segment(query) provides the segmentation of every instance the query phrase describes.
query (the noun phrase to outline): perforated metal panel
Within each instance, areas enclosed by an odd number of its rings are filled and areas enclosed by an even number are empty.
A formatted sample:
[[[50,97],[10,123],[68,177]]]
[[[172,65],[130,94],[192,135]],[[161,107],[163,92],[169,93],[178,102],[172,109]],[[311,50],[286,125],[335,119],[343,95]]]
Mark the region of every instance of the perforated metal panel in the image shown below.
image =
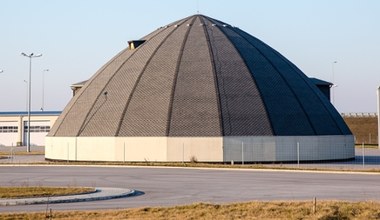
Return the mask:
[[[233,28],[228,26],[224,27],[222,23],[215,20],[213,21],[217,24],[216,28],[219,28],[229,39],[238,51],[256,82],[257,87],[260,93],[270,119],[273,130],[275,135],[314,135],[315,132],[304,110],[292,90],[272,62],[266,57],[253,45],[239,34],[237,34]]]
[[[70,102],[65,109],[56,122],[49,135],[60,136],[76,136],[79,132],[89,113],[89,112],[93,110],[93,106],[97,99],[99,94],[108,82],[110,78],[115,72],[133,53],[132,51],[128,50],[124,50],[99,70],[85,85],[79,92]]]
[[[186,42],[180,62],[177,77],[173,98],[169,131],[168,136],[221,136],[222,133],[220,123],[220,117],[218,107],[218,100],[215,83],[213,68],[204,30],[200,19],[198,17],[192,26],[188,36]]]
[[[215,67],[217,74],[218,84],[220,95],[220,101],[222,108],[224,135],[273,135],[272,130],[268,116],[260,94],[257,88],[256,84],[243,60],[238,52],[227,37],[220,31],[218,27],[212,25],[213,22],[206,21],[208,34],[210,40],[210,44],[213,52]]]
[[[317,88],[309,83],[310,79],[293,66],[291,65],[289,61],[273,49],[268,46],[261,41],[238,29],[237,32],[253,45],[267,58],[280,74],[295,96],[308,118],[314,130],[316,135],[338,135],[342,134],[340,129],[337,125],[327,108],[325,107],[317,93]]]
[[[173,32],[168,36],[160,46],[147,64],[146,68],[142,74],[139,83],[137,84],[134,92],[130,98],[130,101],[125,112],[124,118],[121,125],[119,136],[165,136],[166,134],[168,122],[168,114],[173,84],[180,55],[184,38],[190,28],[184,24],[177,27],[169,27]]]

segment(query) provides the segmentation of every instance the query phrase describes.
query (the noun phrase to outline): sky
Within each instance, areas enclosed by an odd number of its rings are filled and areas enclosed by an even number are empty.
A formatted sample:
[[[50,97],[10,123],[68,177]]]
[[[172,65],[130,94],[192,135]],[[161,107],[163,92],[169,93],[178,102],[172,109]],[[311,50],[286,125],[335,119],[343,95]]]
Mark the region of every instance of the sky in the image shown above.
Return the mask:
[[[340,113],[359,112],[376,112],[376,91],[380,84],[380,0],[267,0],[263,1],[253,0],[147,0],[143,1],[115,0],[0,0],[0,70],[4,70],[0,75],[0,111],[27,111],[27,85],[29,70],[29,58],[21,56],[22,52],[28,54],[43,54],[41,58],[32,58],[32,111],[38,111],[43,106],[46,111],[62,111],[72,96],[70,85],[90,78],[98,69],[119,52],[127,47],[127,41],[141,38],[160,27],[185,17],[198,13],[220,20],[237,27],[260,39],[281,53],[297,66],[308,76],[334,82],[334,105]]]

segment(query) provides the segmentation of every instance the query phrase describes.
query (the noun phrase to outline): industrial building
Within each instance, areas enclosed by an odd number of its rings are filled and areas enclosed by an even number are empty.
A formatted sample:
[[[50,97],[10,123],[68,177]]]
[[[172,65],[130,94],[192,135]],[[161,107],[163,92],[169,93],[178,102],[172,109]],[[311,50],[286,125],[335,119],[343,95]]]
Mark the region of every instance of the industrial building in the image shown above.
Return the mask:
[[[28,112],[0,112],[0,146],[21,146],[26,145],[27,140],[28,124]],[[50,130],[53,125],[58,117],[62,113],[59,111],[32,111],[31,114],[31,128],[30,126],[31,144],[33,146],[45,146],[45,137]]]
[[[55,160],[96,161],[186,161],[195,160],[209,162],[248,162],[342,160],[354,158],[354,139],[352,133],[327,97],[329,91],[324,90],[329,83],[318,81],[322,90],[298,68],[278,52],[258,39],[236,27],[203,15],[194,15],[161,27],[141,39],[128,41],[128,46],[103,66],[82,86],[75,85],[75,95],[63,111],[46,138],[45,158]]]

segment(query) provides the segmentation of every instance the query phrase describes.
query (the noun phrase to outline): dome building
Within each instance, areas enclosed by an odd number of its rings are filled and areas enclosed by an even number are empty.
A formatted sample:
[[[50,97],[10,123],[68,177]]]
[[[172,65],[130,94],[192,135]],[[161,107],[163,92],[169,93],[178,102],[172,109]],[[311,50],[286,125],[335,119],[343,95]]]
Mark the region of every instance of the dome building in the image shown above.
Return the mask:
[[[354,137],[340,115],[326,97],[303,72],[278,52],[261,41],[236,27],[203,15],[194,15],[161,27],[139,40],[129,41],[129,47],[123,50],[97,71],[84,85],[71,100],[62,113],[46,138],[45,158],[57,160],[98,161],[184,161],[195,160],[209,162],[245,161],[249,162],[290,161],[308,161],[349,159],[354,157]]]

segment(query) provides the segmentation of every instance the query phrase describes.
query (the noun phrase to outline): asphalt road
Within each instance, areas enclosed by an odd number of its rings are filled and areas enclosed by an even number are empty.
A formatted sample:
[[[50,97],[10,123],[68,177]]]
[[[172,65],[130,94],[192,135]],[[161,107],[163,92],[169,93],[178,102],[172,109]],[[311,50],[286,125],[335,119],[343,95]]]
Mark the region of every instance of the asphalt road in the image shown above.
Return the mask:
[[[318,199],[332,199],[356,201],[361,200],[380,200],[380,175],[354,174],[341,174],[271,171],[231,170],[192,169],[170,168],[142,168],[120,167],[72,167],[56,166],[52,167],[34,166],[0,166],[0,186],[30,186],[34,185],[53,186],[81,186],[129,188],[140,191],[140,195],[132,197],[111,200],[79,203],[53,204],[48,206],[54,210],[77,210],[161,206],[169,206],[199,202],[226,203],[231,202],[259,200],[263,201],[280,200],[311,200],[314,196]],[[29,205],[27,206],[16,206],[0,207],[0,212],[12,211],[45,211],[47,205]]]
[[[380,150],[373,148],[368,148],[364,151],[360,148],[356,148],[355,158],[354,160],[333,162],[335,161],[313,162],[302,162],[299,166],[300,168],[309,169],[324,169],[347,170],[365,170],[380,169]],[[1,157],[0,155],[0,164],[17,164],[38,163],[42,163],[46,162],[44,155],[15,155],[11,158],[11,147],[6,147],[0,146],[0,152],[4,155],[9,155]],[[297,168],[298,164],[294,163],[290,163],[282,162],[284,163],[270,164],[262,164],[262,166],[271,167],[293,168]],[[32,146],[32,152],[44,152],[44,147]],[[24,152],[26,151],[26,147],[14,147],[13,152],[23,151]],[[362,163],[364,158],[364,164]]]

